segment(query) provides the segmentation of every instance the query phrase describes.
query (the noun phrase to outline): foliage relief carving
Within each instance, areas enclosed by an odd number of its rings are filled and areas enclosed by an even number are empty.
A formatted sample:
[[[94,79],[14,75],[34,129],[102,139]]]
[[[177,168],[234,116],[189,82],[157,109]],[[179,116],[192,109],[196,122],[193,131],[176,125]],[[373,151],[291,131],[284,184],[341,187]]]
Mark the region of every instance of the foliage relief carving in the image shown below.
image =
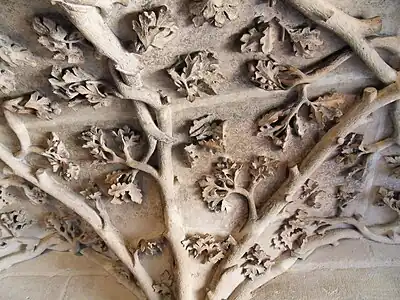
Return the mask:
[[[52,52],[54,52],[53,59],[62,61],[65,60],[72,64],[84,63],[84,56],[83,52],[80,48],[79,45],[83,43],[85,39],[80,33],[79,31],[68,31],[51,19],[44,17],[35,17],[33,23],[33,28],[38,35],[39,35],[38,42]]]
[[[0,259],[0,270],[40,255],[48,250],[67,251],[88,257],[99,264],[140,299],[194,299],[193,278],[189,266],[198,260],[215,265],[205,285],[205,300],[221,300],[227,293],[230,300],[251,299],[253,291],[289,269],[298,259],[305,259],[321,246],[335,244],[344,239],[364,239],[387,244],[400,244],[399,229],[400,208],[398,191],[380,185],[377,193],[372,193],[371,168],[384,161],[396,172],[398,153],[386,154],[385,150],[394,150],[398,140],[398,124],[393,123],[395,130],[387,136],[377,134],[374,142],[366,139],[360,127],[376,111],[400,100],[400,91],[397,72],[383,60],[374,48],[381,41],[389,42],[398,40],[379,36],[367,43],[367,37],[379,33],[382,25],[381,18],[357,19],[345,13],[326,1],[286,1],[312,21],[332,31],[349,44],[350,48],[343,48],[310,66],[299,68],[284,64],[271,58],[257,61],[250,65],[253,81],[266,90],[296,88],[298,99],[268,111],[256,122],[260,132],[284,151],[290,138],[316,134],[312,146],[293,161],[288,157],[288,172],[283,168],[285,155],[279,152],[280,161],[262,154],[250,159],[229,158],[227,152],[211,165],[211,173],[198,180],[202,197],[211,211],[229,213],[229,197],[235,195],[247,203],[247,221],[221,238],[211,233],[189,234],[181,214],[182,199],[177,198],[172,150],[176,140],[173,129],[173,101],[165,101],[165,95],[146,87],[141,77],[141,57],[124,49],[106,21],[107,14],[114,3],[128,4],[124,1],[53,0],[61,5],[79,31],[108,59],[110,73],[115,85],[98,78],[75,66],[64,68],[55,65],[49,80],[54,92],[72,106],[78,103],[96,107],[107,106],[114,98],[131,100],[141,129],[140,134],[128,125],[112,130],[92,126],[82,133],[83,147],[88,150],[96,162],[115,166],[102,180],[76,191],[58,179],[72,180],[78,176],[79,167],[57,134],[51,133],[47,148],[34,144],[21,114],[31,114],[46,121],[61,112],[56,104],[35,92],[3,102],[4,118],[18,140],[20,148],[16,153],[0,143],[0,159],[6,166],[0,175],[0,247],[11,252]],[[128,243],[114,225],[106,202],[122,205],[142,204],[143,200],[137,177],[140,172],[158,186],[164,210],[165,232],[159,237],[140,238]],[[337,93],[326,94],[314,100],[308,98],[307,89],[314,81],[333,71],[354,55],[358,55],[385,86],[380,90],[368,86],[358,101],[347,101],[347,96]],[[223,80],[218,61],[213,53],[203,50],[183,56],[168,72],[181,94],[191,102],[205,94],[216,95],[216,85]],[[137,53],[171,42],[176,29],[165,14],[168,10],[162,6],[160,11],[150,10],[140,15],[134,26],[137,38]],[[192,138],[195,146],[204,147],[212,153],[226,152],[224,128],[226,120],[206,116],[194,121],[187,138]],[[206,0],[193,2],[194,25],[199,25],[206,21],[219,27],[238,17],[239,1]],[[318,30],[310,27],[291,28],[280,25],[292,44],[293,54],[308,58],[322,45]],[[8,68],[32,62],[28,50],[3,37],[0,42],[0,57]],[[272,45],[263,40],[268,33],[266,24],[260,23],[243,39],[244,51],[270,52]],[[44,210],[46,225],[37,235],[23,236],[24,230],[39,223],[23,210],[13,209],[11,205],[25,200]],[[365,212],[374,208],[361,196],[366,192],[374,196],[377,204],[388,208],[397,218],[386,224],[369,224]],[[156,279],[142,262],[145,256],[161,256],[168,253],[173,257],[173,265]],[[341,170],[331,176],[341,181],[333,196],[314,177],[317,170],[326,164]],[[281,172],[282,177],[266,196],[257,199],[257,189]],[[61,35],[57,26],[47,21],[40,34],[53,39]],[[45,167],[27,159],[32,153],[48,160],[50,167]],[[223,283],[232,281],[239,273],[241,280],[226,290]],[[269,244],[262,244],[261,234],[273,228],[266,238]],[[349,208],[355,201],[358,209],[349,214]],[[326,211],[324,205],[331,200],[333,209]],[[342,23],[354,25],[343,31]],[[68,59],[71,52],[58,51]],[[9,84],[1,78],[2,86]]]

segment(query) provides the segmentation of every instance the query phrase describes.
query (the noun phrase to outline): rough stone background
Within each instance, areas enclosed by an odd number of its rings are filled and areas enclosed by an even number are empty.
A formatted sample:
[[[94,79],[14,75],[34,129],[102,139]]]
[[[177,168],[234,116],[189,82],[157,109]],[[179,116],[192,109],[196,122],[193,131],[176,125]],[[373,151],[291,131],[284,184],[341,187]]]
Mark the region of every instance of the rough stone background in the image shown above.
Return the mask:
[[[180,32],[179,37],[161,51],[151,51],[143,57],[146,83],[157,89],[162,89],[171,96],[174,115],[175,134],[184,144],[187,121],[211,112],[218,117],[228,120],[227,151],[235,159],[246,159],[249,154],[269,154],[278,158],[280,154],[272,153],[266,141],[255,138],[253,121],[260,113],[283,102],[287,98],[288,92],[266,92],[252,86],[246,76],[245,62],[256,56],[238,53],[237,34],[251,23],[252,19],[263,12],[267,19],[275,13],[288,24],[300,24],[303,20],[300,15],[279,1],[276,11],[267,8],[266,1],[260,0],[244,1],[240,18],[221,29],[206,25],[195,29],[188,20],[187,4],[190,0],[167,0],[162,1],[134,1],[126,8],[116,8],[110,13],[109,23],[122,40],[129,41],[132,34],[129,24],[132,13],[145,7],[167,4],[176,17]],[[381,245],[364,241],[349,241],[341,243],[338,247],[318,250],[307,261],[299,263],[290,271],[273,281],[257,293],[256,299],[399,299],[400,247]],[[95,300],[134,299],[132,295],[101,269],[83,258],[69,254],[48,253],[35,260],[20,264],[0,274],[0,300],[16,300],[91,299]],[[46,0],[0,0],[0,31],[20,43],[27,46],[37,57],[40,67],[16,69],[20,82],[16,95],[38,89],[49,94],[47,79],[52,63],[51,54],[36,41],[37,37],[31,27],[32,17],[37,14],[58,14],[63,13]],[[91,168],[89,158],[80,148],[76,138],[77,133],[91,125],[111,127],[126,123],[136,123],[129,103],[123,102],[96,111],[90,108],[79,108],[79,113],[72,109],[65,108],[61,117],[50,121],[44,121],[29,117],[25,118],[34,141],[41,142],[48,131],[56,131],[66,143],[74,159],[80,162],[84,170],[83,174],[88,177],[94,172],[105,171]],[[220,89],[220,95],[198,99],[192,104],[179,96],[164,70],[174,62],[177,55],[206,48],[216,52],[221,61],[222,70],[227,78],[226,82]],[[181,185],[176,195],[182,199],[182,210],[189,231],[215,232],[222,230],[228,231],[236,225],[233,219],[243,213],[244,208],[238,205],[235,216],[211,215],[195,191],[194,184],[198,176],[208,170],[210,161],[205,162],[193,173],[182,161],[182,145],[178,145],[174,152],[176,176]],[[147,190],[143,205],[127,205],[122,208],[110,205],[108,209],[121,232],[128,238],[158,236],[163,230],[162,214],[156,188],[147,180],[143,180],[143,187]],[[359,92],[361,88],[376,82],[371,74],[357,58],[353,58],[333,73],[314,84],[310,94],[315,95],[334,89],[346,92]],[[396,0],[330,0],[354,16],[371,17],[377,15],[383,16],[384,34],[397,34],[400,23],[400,2]],[[89,47],[86,51],[88,59],[83,68],[108,79],[105,61],[96,61],[93,57],[93,52]],[[341,41],[328,32],[322,31],[326,42],[316,59],[344,46]],[[288,58],[290,46],[284,45],[273,54],[297,66],[312,62],[293,57]],[[15,140],[10,130],[2,125],[0,129],[0,141],[11,147],[15,147]],[[201,272],[199,265],[192,265],[193,275]],[[295,158],[297,153],[294,148],[286,157]],[[299,148],[308,145],[310,141],[299,141]],[[0,125],[4,121],[0,115]],[[154,273],[159,274],[155,267]]]

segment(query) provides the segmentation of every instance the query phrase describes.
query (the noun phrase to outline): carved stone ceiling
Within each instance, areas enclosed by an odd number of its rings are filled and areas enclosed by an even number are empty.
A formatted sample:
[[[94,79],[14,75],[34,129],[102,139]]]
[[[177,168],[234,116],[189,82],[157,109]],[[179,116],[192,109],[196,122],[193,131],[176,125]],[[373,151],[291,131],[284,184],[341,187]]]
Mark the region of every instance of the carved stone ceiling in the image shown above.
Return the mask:
[[[399,110],[400,89],[398,85],[400,5],[399,1],[295,0],[195,0],[133,1],[91,0],[0,0],[0,91],[3,100],[0,133],[0,270],[40,255],[47,249],[86,256],[103,267],[139,299],[251,299],[255,290],[280,275],[321,247],[347,239],[363,239],[384,244],[399,244],[400,185]]]

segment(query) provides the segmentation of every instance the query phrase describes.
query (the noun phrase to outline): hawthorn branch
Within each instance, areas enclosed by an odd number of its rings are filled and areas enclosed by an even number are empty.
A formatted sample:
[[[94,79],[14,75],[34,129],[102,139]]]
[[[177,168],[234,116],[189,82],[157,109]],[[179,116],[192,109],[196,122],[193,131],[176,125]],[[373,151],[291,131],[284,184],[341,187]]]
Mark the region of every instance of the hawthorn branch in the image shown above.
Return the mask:
[[[280,256],[275,263],[267,273],[258,277],[253,281],[247,279],[238,285],[228,298],[228,300],[246,300],[252,298],[252,292],[271,281],[273,279],[289,270],[299,259],[305,259],[320,247],[328,245],[337,245],[340,240],[347,239],[358,239],[363,238],[361,234],[355,230],[351,229],[336,229],[328,232],[322,236],[314,236],[309,238],[309,240],[304,247],[291,253],[286,253]]]
[[[22,245],[24,244],[28,246],[18,251],[5,256],[5,257],[0,258],[0,271],[7,269],[14,265],[37,257],[44,253],[46,250],[56,248],[56,247],[60,250],[65,251],[69,251],[69,245],[65,245],[65,242],[61,240],[59,236],[55,234],[52,234],[41,239],[15,238],[8,239],[6,243],[16,243]]]
[[[291,66],[287,66],[289,70],[281,72],[278,76],[282,83],[289,88],[291,88],[303,84],[311,83],[334,71],[338,67],[355,55],[354,51],[349,47],[344,47],[312,64],[300,70]],[[400,57],[400,50],[398,46],[400,42],[400,36],[380,36],[378,37],[368,38],[369,43],[375,48],[387,50],[387,51]]]
[[[159,158],[161,191],[163,196],[164,204],[164,220],[166,228],[164,235],[168,241],[174,257],[175,277],[177,294],[174,296],[179,300],[193,299],[192,290],[192,277],[190,271],[190,259],[181,243],[186,237],[184,226],[179,207],[180,205],[179,200],[175,198],[173,165],[172,156],[172,143],[159,143],[158,154]],[[166,105],[163,109],[157,112],[157,117],[161,130],[172,136],[172,123],[171,108]]]
[[[129,83],[134,88],[130,91],[132,99],[136,100],[136,94],[139,101],[144,101],[158,106],[158,101],[154,98],[155,94],[147,89],[143,89],[142,79],[141,81],[140,73],[142,66],[136,54],[130,53],[125,50],[118,39],[105,22],[103,18],[95,7],[75,4],[70,4],[62,2],[61,5],[67,12],[72,22],[89,41],[93,43],[102,54],[111,59],[116,67],[124,77],[123,80]],[[147,118],[144,122],[155,125],[148,128],[150,133],[155,137],[161,137],[166,138],[164,134],[156,127],[152,118]],[[119,79],[116,83],[119,87],[123,87]],[[146,117],[151,116],[149,112],[148,115],[142,114]],[[121,92],[129,92],[123,89]],[[142,117],[140,114],[138,117]]]
[[[236,193],[239,195],[240,195],[245,198],[248,206],[248,221],[246,222],[252,223],[256,221],[257,219],[257,210],[254,198],[252,194],[245,189],[243,188],[237,187],[233,190],[232,194]]]
[[[89,206],[81,195],[75,193],[70,189],[61,184],[54,179],[53,175],[49,175],[46,171],[41,169],[36,172],[36,176],[32,174],[31,167],[22,162],[13,155],[7,148],[0,144],[0,159],[11,168],[15,175],[23,178],[27,181],[34,185],[61,202],[85,220],[89,224],[93,227],[96,232],[105,242],[108,246],[127,267],[132,273],[138,281],[141,287],[147,291],[153,288],[141,285],[146,284],[146,280],[141,278],[141,274],[137,272],[135,265],[120,233],[112,226],[111,222],[107,217],[106,211],[101,212],[101,218],[94,209]],[[153,293],[147,296],[151,299],[159,299],[158,295],[152,295]]]
[[[278,276],[284,273],[292,267],[296,262],[299,259],[295,257],[290,257],[289,255],[285,255],[276,262],[267,273],[257,278],[253,281],[246,279],[241,283],[237,286],[228,298],[228,300],[247,300],[252,298],[251,293],[255,290],[273,279]]]
[[[341,225],[349,225],[353,227],[365,238],[369,240],[381,243],[388,244],[400,244],[400,238],[393,236],[394,237],[387,236],[391,233],[400,228],[400,219],[390,223],[383,225],[367,226],[363,220],[350,217],[340,217],[338,218],[311,218],[310,220],[320,221],[329,224],[332,228],[337,227]]]
[[[366,38],[381,30],[382,22],[381,17],[361,20],[350,16],[328,2],[323,0],[285,0],[307,17],[318,24],[332,31],[345,41],[353,50],[375,74],[380,80],[386,84],[395,83],[397,76],[397,72],[384,61],[377,52],[370,44]]]
[[[31,147],[31,141],[30,136],[26,127],[20,118],[20,117],[4,108],[4,104],[3,106],[3,110],[5,118],[9,127],[10,127],[17,137],[20,145],[20,152],[21,154],[25,154],[29,152],[29,148]]]
[[[361,101],[357,104],[342,117],[337,125],[331,128],[313,148],[304,159],[298,168],[291,169],[296,171],[289,177],[264,205],[260,211],[261,216],[256,223],[246,227],[241,231],[240,235],[234,238],[239,242],[236,246],[232,247],[231,253],[218,265],[210,285],[209,299],[219,299],[222,292],[221,287],[217,284],[226,270],[237,264],[246,251],[255,244],[257,240],[267,227],[276,222],[286,206],[293,201],[293,196],[307,180],[332,154],[338,147],[337,139],[344,138],[351,132],[368,116],[373,112],[395,101],[400,99],[400,84],[396,82],[386,87],[379,91],[373,88],[366,88]]]
[[[177,285],[177,298],[182,300],[191,299],[190,292],[190,282],[191,278],[187,267],[188,258],[184,249],[180,243],[185,237],[182,221],[178,209],[178,204],[174,198],[173,182],[174,178],[173,174],[172,157],[172,132],[171,111],[168,106],[159,107],[157,102],[156,111],[157,117],[161,131],[155,124],[146,104],[154,104],[154,100],[145,99],[141,96],[150,97],[154,97],[155,93],[139,93],[139,101],[133,102],[137,111],[139,120],[145,132],[153,138],[159,141],[160,171],[160,183],[163,195],[165,208],[164,211],[166,227],[166,236],[169,241],[175,257]],[[117,80],[116,84],[121,88],[120,92],[125,92],[127,96],[133,96],[131,100],[136,100],[135,95],[134,88],[142,87],[142,83],[140,79],[140,71],[141,67],[134,55],[128,54],[122,47],[118,40],[96,10],[90,7],[79,7],[77,8],[64,6],[72,21],[81,31],[99,50],[117,64],[116,70],[120,72],[123,81],[133,88],[128,90],[126,86],[122,84],[114,72],[114,76]],[[150,299],[158,299],[161,297],[153,291],[147,286],[140,284]],[[123,261],[129,268],[129,262]]]

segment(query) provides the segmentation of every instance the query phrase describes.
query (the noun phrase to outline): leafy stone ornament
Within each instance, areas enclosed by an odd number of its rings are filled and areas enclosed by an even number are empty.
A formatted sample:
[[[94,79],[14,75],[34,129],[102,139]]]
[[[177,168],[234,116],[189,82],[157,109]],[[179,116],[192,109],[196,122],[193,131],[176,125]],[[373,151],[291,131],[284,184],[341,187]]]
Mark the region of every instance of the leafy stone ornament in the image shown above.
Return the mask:
[[[382,157],[395,152],[399,130],[374,130],[372,121],[367,132],[364,123],[372,118],[380,127],[389,122],[388,106],[400,100],[400,88],[397,71],[385,62],[374,48],[383,48],[398,55],[398,37],[378,36],[382,26],[381,18],[356,19],[326,1],[290,0],[285,1],[321,27],[332,31],[349,45],[308,66],[295,67],[276,60],[264,60],[253,65],[254,81],[267,90],[295,88],[298,97],[288,102],[282,100],[288,93],[270,93],[255,89],[256,95],[265,94],[265,114],[259,121],[259,131],[287,152],[273,152],[265,147],[240,143],[240,147],[217,160],[209,153],[200,169],[193,168],[187,181],[199,179],[200,189],[191,197],[181,197],[192,191],[179,185],[176,144],[191,139],[177,134],[177,120],[192,120],[194,116],[215,114],[215,118],[199,120],[190,131],[194,142],[208,146],[218,144],[222,126],[218,121],[251,125],[245,113],[262,111],[264,102],[253,103],[253,97],[226,99],[240,95],[233,91],[222,97],[207,97],[203,102],[193,103],[173,99],[167,103],[154,88],[146,87],[141,71],[147,58],[127,51],[108,24],[118,24],[119,11],[110,12],[115,0],[54,0],[60,4],[74,25],[107,59],[110,75],[116,86],[73,66],[65,68],[55,67],[50,81],[54,93],[69,101],[101,106],[114,97],[130,101],[135,111],[128,117],[138,121],[126,127],[119,124],[106,125],[102,128],[90,118],[85,119],[87,127],[82,136],[84,147],[101,165],[92,169],[103,173],[89,172],[98,186],[88,188],[60,180],[69,160],[65,146],[57,136],[51,136],[47,150],[35,144],[40,138],[31,139],[32,123],[19,116],[25,112],[47,120],[55,111],[46,100],[36,96],[3,103],[4,120],[17,139],[12,148],[2,140],[0,144],[0,159],[5,165],[0,175],[2,207],[0,222],[0,246],[8,255],[0,254],[0,271],[49,251],[67,251],[84,256],[100,265],[139,299],[186,299],[229,300],[252,299],[254,291],[289,269],[299,260],[304,260],[322,246],[336,244],[345,239],[364,239],[385,244],[400,244],[399,199],[398,191],[388,186],[381,186],[397,179],[377,178],[388,175]],[[342,108],[348,103],[338,94],[328,92],[322,80],[316,88],[323,97],[312,100],[307,96],[307,86],[335,70],[352,56],[359,56],[381,82],[382,90],[367,86],[350,110]],[[206,50],[186,55],[169,72],[181,93],[191,101],[205,93],[214,95],[221,76],[215,56]],[[117,208],[137,208],[138,204],[147,205],[140,213],[152,210],[153,197],[158,197],[164,228],[145,236],[132,237],[117,230],[115,222],[119,222],[114,213]],[[239,1],[197,1],[196,22],[206,21],[221,26],[236,17]],[[310,57],[319,45],[317,31],[305,28],[284,31],[299,55]],[[188,226],[189,218],[185,215],[193,200],[206,203],[201,213],[225,211],[219,217],[229,226],[217,228],[216,215],[209,216],[213,232]],[[14,63],[24,63],[24,51],[4,41],[0,55],[6,67],[17,74]],[[42,231],[36,236],[29,232],[30,212],[21,208],[33,204],[48,227],[31,219]],[[372,199],[391,214],[391,218],[372,221],[366,218],[375,213]],[[377,198],[369,199],[364,211],[347,212],[352,201],[364,205],[368,201],[353,198],[363,194]],[[157,272],[150,270],[152,264],[143,261],[148,256],[162,256],[163,261],[172,263],[158,266]],[[247,212],[234,211],[229,202],[238,200],[247,203]],[[289,150],[289,144],[294,136],[307,137],[307,146],[297,144]],[[153,47],[159,36],[147,35],[140,43]],[[269,95],[279,95],[282,101],[274,108],[268,100]],[[241,113],[234,114],[224,107],[234,101]],[[210,264],[206,274],[195,265],[204,261]],[[140,191],[138,182],[142,179],[152,188]],[[330,76],[329,89],[337,83],[339,76]],[[167,251],[158,251],[157,240],[162,240]],[[19,194],[11,203],[6,198],[15,190]],[[74,111],[68,109],[64,121],[69,121]],[[342,186],[351,183],[358,187],[353,191]],[[330,180],[316,186],[325,179],[327,167]],[[334,189],[344,187],[334,195],[328,191]],[[120,205],[111,209],[108,200]],[[123,213],[120,218],[132,218],[131,214]],[[43,156],[50,159],[50,164],[44,165]],[[228,128],[228,139],[235,128]],[[200,284],[204,295],[198,292]]]
[[[56,116],[61,114],[61,109],[58,103],[54,102],[48,98],[42,95],[38,91],[31,94],[6,101],[3,105],[4,108],[12,112],[19,114],[33,114],[40,119],[49,120]]]
[[[261,52],[265,54],[271,53],[276,38],[274,35],[276,32],[273,27],[273,22],[265,22],[262,17],[257,17],[254,21],[254,26],[249,29],[246,33],[244,33],[240,39],[241,43],[241,52],[245,53],[250,52]]]
[[[285,149],[287,142],[293,137],[302,137],[305,133],[307,126],[307,120],[299,114],[299,113],[303,106],[307,106],[309,109],[309,116],[316,121],[320,128],[326,129],[336,122],[341,115],[344,107],[345,100],[345,96],[337,94],[321,96],[313,102],[308,99],[306,86],[302,86],[298,95],[298,101],[269,111],[258,120],[259,132],[257,135],[267,137],[273,142],[273,144],[283,149]]]
[[[60,139],[56,133],[52,132],[51,137],[48,141],[48,147],[42,155],[47,158],[51,166],[54,173],[57,173],[67,181],[73,179],[77,180],[80,172],[80,167],[73,162],[69,161],[70,155],[66,148],[64,143]]]
[[[211,263],[216,264],[219,260],[223,259],[226,253],[231,246],[235,244],[235,242],[231,236],[230,236],[224,240],[218,240],[213,236],[209,234],[202,235],[196,234],[186,238],[186,239],[182,241],[182,246],[188,251],[189,255],[195,259],[200,259],[204,263]]]
[[[301,27],[289,28],[285,28],[289,36],[290,40],[292,44],[293,50],[296,56],[301,56],[305,58],[312,58],[317,50],[318,50],[322,44],[323,46],[323,42],[320,38],[320,32],[318,29],[314,29],[307,27],[299,26]]]
[[[189,163],[193,167],[197,160],[199,156],[199,152],[202,148],[212,153],[223,153],[225,150],[225,121],[220,120],[216,119],[211,115],[207,115],[197,119],[193,121],[192,125],[189,130],[189,135],[195,142],[185,147],[185,151],[188,157]]]
[[[203,25],[206,21],[218,27],[225,26],[226,22],[234,20],[238,18],[239,7],[240,5],[240,0],[194,0],[191,4],[190,11],[193,16],[192,20],[194,25],[197,27]]]
[[[68,100],[68,106],[72,107],[78,104],[87,102],[87,103],[95,108],[98,108],[104,106],[109,106],[112,98],[116,95],[116,91],[103,80],[99,80],[79,67],[73,67],[62,69],[57,66],[53,67],[49,81],[53,89],[54,93],[64,99]]]
[[[139,13],[137,20],[133,20],[133,28],[137,36],[135,43],[135,51],[139,53],[145,52],[151,47],[160,49],[176,37],[178,28],[172,19],[169,10],[165,5],[157,8]]]
[[[209,95],[217,95],[216,87],[224,78],[220,71],[219,62],[214,53],[207,51],[200,51],[188,54],[188,55],[179,57],[178,61],[170,68],[167,71],[173,81],[178,88],[178,92],[184,95],[189,101],[193,102],[196,98],[201,96],[200,91]]]
[[[7,94],[12,92],[16,89],[17,81],[15,75],[14,69],[18,67],[24,66],[28,66],[35,67],[36,65],[33,55],[27,48],[15,42],[9,37],[0,33],[0,92]]]
[[[277,43],[281,43],[288,39],[292,46],[294,55],[309,59],[313,57],[323,44],[323,41],[320,37],[320,31],[317,29],[302,25],[294,27],[290,27],[283,24],[280,20],[275,17],[268,21],[264,21],[263,17],[258,17],[253,21],[254,25],[244,34],[243,34],[240,40],[242,44],[241,47],[241,52],[245,53],[248,52],[261,52],[265,54],[270,54]]]
[[[76,64],[83,63],[84,61],[83,51],[78,47],[84,40],[83,36],[77,31],[68,31],[51,19],[46,17],[35,17],[33,21],[33,28],[38,35],[39,35],[38,42],[52,52],[54,52],[53,59],[62,61],[65,60],[72,64]]]

